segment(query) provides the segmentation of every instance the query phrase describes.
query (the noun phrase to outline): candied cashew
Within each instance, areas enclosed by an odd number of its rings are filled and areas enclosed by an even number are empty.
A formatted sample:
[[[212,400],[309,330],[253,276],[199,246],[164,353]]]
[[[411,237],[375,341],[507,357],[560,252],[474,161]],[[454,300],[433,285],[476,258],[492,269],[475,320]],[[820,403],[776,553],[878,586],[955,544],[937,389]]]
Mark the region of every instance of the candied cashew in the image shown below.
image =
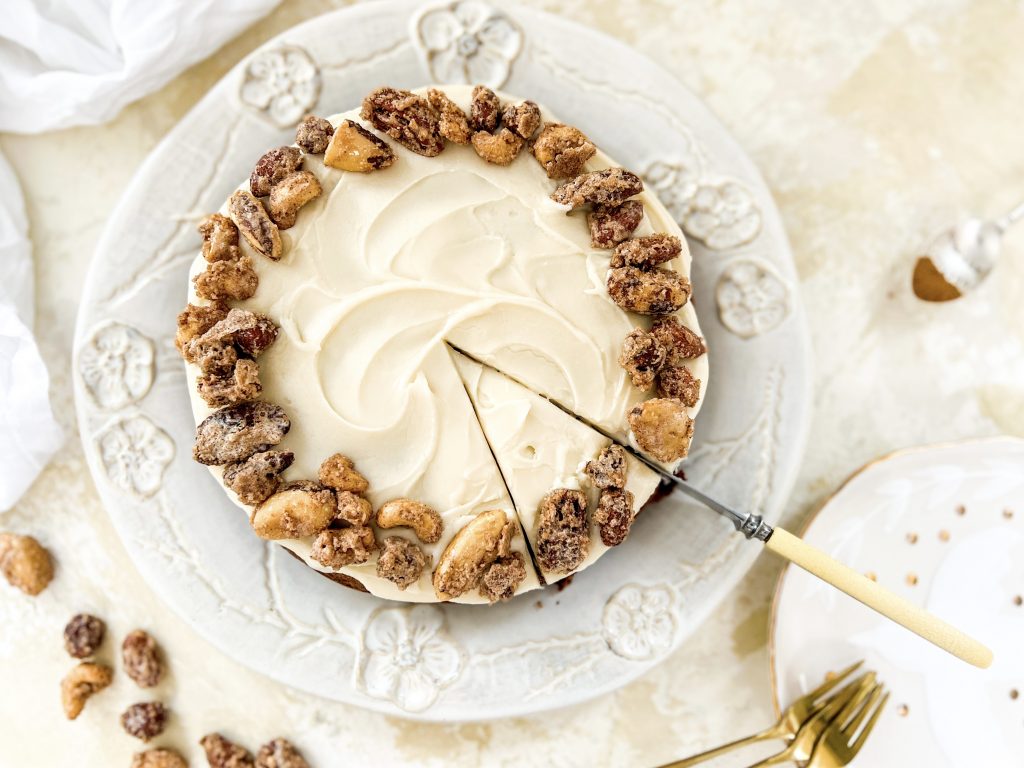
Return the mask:
[[[294,462],[293,452],[273,451],[263,451],[252,455],[243,461],[233,463],[226,466],[222,477],[225,485],[236,494],[243,504],[254,505],[261,503],[278,490],[281,484],[280,474]]]
[[[66,717],[70,720],[76,719],[84,708],[86,701],[93,695],[110,685],[113,675],[113,671],[105,665],[88,662],[82,662],[72,669],[61,682],[61,696],[62,706]]]
[[[30,596],[38,595],[47,587],[53,577],[53,563],[49,552],[33,537],[0,532],[0,571],[10,584]]]
[[[273,540],[302,538],[315,535],[325,529],[333,520],[337,510],[334,492],[315,483],[301,482],[291,484],[271,495],[255,508],[251,517],[252,527],[261,538]]]
[[[429,560],[420,547],[409,540],[396,536],[390,536],[383,540],[376,566],[376,573],[378,577],[386,579],[394,583],[400,590],[404,590],[419,579]]]
[[[261,747],[256,757],[255,768],[310,768],[308,763],[294,745],[286,739],[278,737],[263,745]]]
[[[218,213],[214,213],[204,217],[197,228],[203,238],[202,253],[205,260],[209,262],[238,259],[240,253],[238,247],[238,229],[229,218]]]
[[[682,242],[677,236],[661,233],[629,239],[616,246],[609,266],[615,268],[625,266],[644,268],[651,268],[674,258],[682,252]]]
[[[446,601],[458,597],[479,584],[487,567],[498,558],[508,554],[508,548],[514,524],[502,510],[491,510],[478,514],[455,535],[442,553],[433,574],[433,585],[439,600]]]
[[[326,567],[337,569],[347,566],[365,563],[377,547],[375,536],[372,528],[368,526],[352,526],[347,528],[322,530],[312,542],[311,557],[317,562]]]
[[[321,484],[339,491],[348,491],[358,494],[364,493],[368,490],[369,484],[365,477],[356,470],[351,459],[337,452],[323,461],[319,469],[318,477]]]
[[[587,498],[581,491],[562,488],[548,493],[540,502],[536,553],[538,562],[545,570],[558,573],[568,573],[581,566],[588,554],[590,545],[587,518]]]
[[[253,756],[248,750],[217,733],[211,733],[202,737],[199,743],[203,750],[210,768],[255,768]]]
[[[258,161],[250,177],[250,191],[257,197],[267,196],[275,185],[302,166],[302,155],[298,147],[282,146],[266,152]]]
[[[643,181],[634,173],[619,167],[606,169],[582,174],[558,187],[551,195],[551,199],[558,203],[574,208],[589,204],[610,206],[619,205],[631,197],[643,191]]]
[[[375,90],[365,98],[362,104],[361,117],[371,123],[374,128],[383,132],[412,151],[428,157],[437,156],[444,148],[444,140],[440,133],[438,116],[427,100],[409,91],[385,87]]]
[[[470,125],[475,131],[493,132],[497,127],[501,111],[500,101],[494,91],[482,85],[476,85],[473,90],[469,120]]]
[[[654,398],[637,405],[629,411],[627,418],[637,444],[642,450],[660,462],[671,462],[685,457],[688,452],[694,429],[692,420],[686,412],[686,408],[680,401],[667,398]]]
[[[411,528],[420,540],[426,543],[436,543],[441,537],[443,530],[443,522],[440,515],[433,509],[427,505],[417,501],[402,498],[388,501],[379,508],[376,520],[378,527],[386,529],[403,526]]]
[[[283,254],[279,229],[270,218],[260,201],[247,190],[236,190],[228,200],[229,215],[236,225],[239,231],[253,249],[272,260],[279,260]]]
[[[663,397],[678,399],[687,407],[695,407],[698,401],[702,382],[694,376],[686,366],[670,364],[663,367],[659,373],[657,380],[659,394]]]
[[[524,144],[524,140],[508,129],[503,127],[496,133],[481,131],[474,133],[471,140],[474,149],[479,156],[489,163],[501,166],[507,166],[517,157]]]
[[[704,340],[697,334],[686,326],[682,325],[677,317],[672,315],[656,318],[652,324],[651,331],[659,340],[668,352],[668,362],[686,359],[693,359],[705,354],[707,350]]]
[[[544,126],[534,142],[532,149],[533,154],[545,171],[549,179],[562,179],[575,177],[582,173],[586,164],[596,152],[596,146],[577,128],[559,123],[549,123]]]
[[[607,286],[610,298],[622,309],[644,315],[660,315],[674,313],[689,301],[691,293],[691,283],[684,277],[673,271],[661,269],[644,270],[634,267],[620,267],[609,270],[607,278]]]
[[[608,489],[602,491],[597,508],[594,513],[593,518],[594,522],[598,524],[602,542],[610,547],[619,545],[625,540],[635,518],[634,507],[634,498],[631,492],[619,489]]]
[[[467,116],[448,96],[438,89],[428,89],[427,98],[430,104],[439,113],[439,126],[440,134],[446,139],[454,143],[464,145],[469,144],[473,131],[470,127]]]
[[[642,220],[644,213],[643,203],[638,200],[628,200],[616,206],[597,205],[586,215],[591,236],[592,247],[608,249],[614,247],[631,236]]]
[[[200,298],[216,302],[231,300],[244,300],[254,295],[260,281],[249,256],[243,256],[233,261],[219,261],[209,264],[204,271],[193,277],[196,295]]]
[[[280,442],[290,429],[290,421],[281,406],[261,401],[252,401],[222,408],[209,415],[197,428],[193,457],[201,464],[220,465],[241,461],[256,453],[266,450]]]
[[[329,167],[352,172],[367,173],[389,167],[396,159],[393,151],[387,143],[352,120],[345,120],[337,128],[325,152],[324,164]]]
[[[296,223],[298,214],[301,208],[322,195],[322,187],[314,174],[308,171],[297,171],[284,178],[271,189],[268,204],[268,209],[271,220],[281,229],[288,229]]]
[[[590,477],[594,486],[600,489],[621,489],[625,487],[627,472],[627,455],[625,449],[620,445],[613,443],[602,450],[596,459],[586,463],[585,472]]]
[[[637,328],[630,332],[624,339],[623,346],[618,359],[619,364],[629,373],[633,385],[645,392],[650,390],[659,371],[664,364],[666,357],[666,350],[654,335],[642,329]]]
[[[314,115],[306,115],[296,128],[296,144],[309,154],[319,154],[325,151],[334,132],[334,128],[330,121]]]

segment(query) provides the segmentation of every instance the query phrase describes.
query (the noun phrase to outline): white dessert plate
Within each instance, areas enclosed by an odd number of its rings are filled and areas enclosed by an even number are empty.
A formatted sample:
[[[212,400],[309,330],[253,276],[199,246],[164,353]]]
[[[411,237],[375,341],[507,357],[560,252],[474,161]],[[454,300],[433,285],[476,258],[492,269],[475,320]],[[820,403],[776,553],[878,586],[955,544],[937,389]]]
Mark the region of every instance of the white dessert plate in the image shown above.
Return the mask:
[[[872,463],[848,480],[811,520],[802,538],[987,643],[996,657],[988,671],[969,667],[793,566],[785,570],[776,595],[770,639],[776,707],[789,702],[819,683],[826,673],[861,658],[892,691],[890,702],[854,765],[946,767],[1020,765],[1024,742],[1024,599],[1024,439],[998,438],[903,451]]]
[[[754,166],[704,106],[668,74],[620,42],[553,16],[520,7],[469,3],[376,2],[333,12],[288,30],[244,59],[176,126],[143,164],[108,223],[93,262],[79,317],[74,359],[80,429],[90,466],[112,519],[142,575],[167,603],[224,653],[299,690],[396,714],[435,720],[469,720],[521,714],[581,701],[624,685],[676,649],[745,572],[761,548],[745,543],[718,517],[671,497],[641,516],[628,542],[561,590],[535,593],[492,608],[393,604],[336,585],[257,537],[206,470],[190,459],[193,431],[183,367],[173,347],[174,316],[185,305],[187,268],[200,243],[194,227],[201,215],[217,209],[266,148],[293,141],[294,125],[306,112],[329,114],[350,108],[378,84],[413,87],[432,82],[481,82],[538,101],[584,130],[623,164],[644,174],[692,239],[696,303],[712,354],[713,373],[687,472],[693,481],[731,504],[777,518],[800,462],[808,416],[808,347],[791,253],[770,194]]]

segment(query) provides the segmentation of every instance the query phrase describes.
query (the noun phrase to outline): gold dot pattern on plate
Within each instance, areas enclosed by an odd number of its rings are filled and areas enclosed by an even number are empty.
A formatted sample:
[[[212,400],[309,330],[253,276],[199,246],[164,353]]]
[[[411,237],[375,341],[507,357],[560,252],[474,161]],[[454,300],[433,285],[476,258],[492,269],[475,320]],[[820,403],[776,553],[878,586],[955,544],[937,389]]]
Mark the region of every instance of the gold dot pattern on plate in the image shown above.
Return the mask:
[[[918,539],[918,534],[914,533],[907,533],[906,539],[909,544],[913,544],[917,543]]]
[[[915,586],[918,582],[918,576],[914,573],[909,573],[906,577],[906,583],[911,586]]]

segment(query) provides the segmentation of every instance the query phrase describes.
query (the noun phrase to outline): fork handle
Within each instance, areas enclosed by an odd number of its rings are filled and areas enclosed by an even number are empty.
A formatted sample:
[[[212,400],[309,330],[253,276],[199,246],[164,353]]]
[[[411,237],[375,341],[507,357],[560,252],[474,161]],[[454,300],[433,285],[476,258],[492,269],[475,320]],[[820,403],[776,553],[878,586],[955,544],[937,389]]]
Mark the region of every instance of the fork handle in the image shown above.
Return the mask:
[[[660,766],[659,768],[688,768],[734,750],[762,741],[775,738],[782,738],[784,734],[780,727],[776,725],[755,734],[733,741],[712,749],[687,758]]]
[[[775,527],[765,544],[768,549],[844,592],[862,603],[951,654],[979,668],[989,668],[994,655],[987,647],[958,629],[888,590],[783,529]]]

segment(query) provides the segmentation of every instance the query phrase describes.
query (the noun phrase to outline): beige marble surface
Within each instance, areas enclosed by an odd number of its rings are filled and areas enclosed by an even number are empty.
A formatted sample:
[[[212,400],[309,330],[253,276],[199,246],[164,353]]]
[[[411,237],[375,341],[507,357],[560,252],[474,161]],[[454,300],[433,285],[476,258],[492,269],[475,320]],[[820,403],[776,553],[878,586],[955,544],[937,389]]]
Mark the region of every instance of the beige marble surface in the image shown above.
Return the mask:
[[[994,0],[837,2],[537,0],[529,4],[558,12],[619,37],[659,61],[708,102],[760,165],[779,203],[796,255],[816,356],[814,415],[807,458],[786,522],[796,525],[852,470],[881,453],[908,445],[998,433],[1024,434],[1024,227],[1009,236],[998,272],[976,294],[949,305],[922,305],[909,293],[909,273],[916,247],[962,210],[995,215],[1024,197],[1024,4]],[[56,581],[34,601],[0,583],[0,721],[7,736],[0,761],[5,768],[128,765],[137,745],[116,726],[116,713],[141,696],[126,679],[94,699],[79,720],[68,724],[59,711],[58,678],[70,664],[59,643],[62,624],[77,609],[109,617],[115,638],[137,625],[150,628],[167,649],[173,674],[157,693],[175,710],[174,726],[159,741],[187,752],[195,765],[205,764],[193,744],[207,730],[222,729],[253,746],[280,732],[298,741],[320,767],[372,765],[654,765],[768,723],[772,709],[767,647],[769,600],[780,566],[765,555],[708,623],[662,665],[625,689],[579,707],[534,717],[465,726],[414,724],[286,691],[236,665],[199,640],[184,623],[164,609],[135,574],[99,503],[77,442],[69,370],[71,343],[80,289],[105,218],[146,153],[210,86],[253,47],[289,26],[338,5],[324,0],[288,0],[272,15],[161,90],[128,108],[108,125],[33,136],[0,135],[0,146],[24,184],[36,256],[37,330],[53,380],[52,397],[69,441],[22,502],[0,519],[0,528],[34,534],[52,548],[59,562]]]

